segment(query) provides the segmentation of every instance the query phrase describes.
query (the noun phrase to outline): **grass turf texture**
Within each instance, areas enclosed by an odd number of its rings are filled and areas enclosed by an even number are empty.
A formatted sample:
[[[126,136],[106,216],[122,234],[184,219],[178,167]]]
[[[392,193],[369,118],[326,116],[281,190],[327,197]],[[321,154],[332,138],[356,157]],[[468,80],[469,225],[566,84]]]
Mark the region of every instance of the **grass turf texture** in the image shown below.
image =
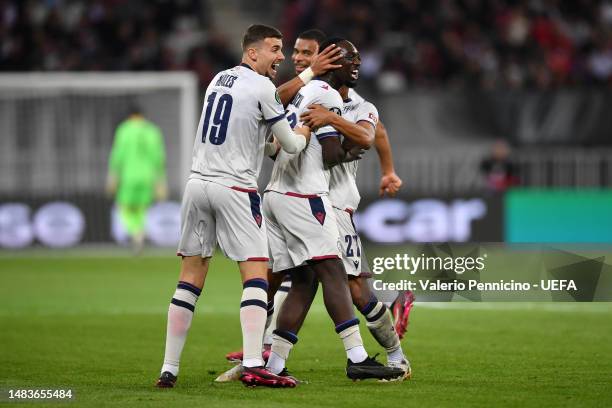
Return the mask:
[[[0,256],[0,337],[1,361],[0,389],[19,388],[73,388],[75,395],[74,406],[168,407],[177,406],[233,407],[238,406],[287,407],[347,406],[356,407],[409,406],[415,407],[502,406],[612,406],[612,307],[605,304],[475,304],[446,307],[415,306],[404,348],[409,353],[415,374],[412,380],[402,383],[351,382],[344,376],[345,354],[319,298],[313,307],[288,364],[294,374],[310,383],[291,390],[249,389],[238,383],[213,384],[213,379],[231,366],[223,360],[226,352],[241,348],[238,309],[240,298],[239,276],[236,265],[218,255],[213,261],[206,286],[200,299],[184,353],[177,388],[163,391],[153,388],[163,358],[166,312],[178,275],[178,257],[145,256],[141,257],[91,255],[46,256],[45,252]],[[380,350],[362,323],[362,335],[371,354]],[[36,407],[59,405],[55,403],[35,403]]]

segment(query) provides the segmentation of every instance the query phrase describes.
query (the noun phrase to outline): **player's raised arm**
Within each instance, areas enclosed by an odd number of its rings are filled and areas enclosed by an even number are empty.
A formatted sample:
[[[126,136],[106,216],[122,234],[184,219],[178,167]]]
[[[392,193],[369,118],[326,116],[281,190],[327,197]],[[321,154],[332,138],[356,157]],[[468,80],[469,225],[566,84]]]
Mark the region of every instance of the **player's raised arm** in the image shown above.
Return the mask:
[[[375,145],[381,168],[382,174],[379,191],[379,195],[384,196],[386,193],[393,197],[401,187],[403,182],[395,172],[390,144],[385,126],[379,120],[375,134]]]
[[[301,115],[300,119],[305,125],[315,129],[326,125],[330,125],[361,148],[365,149],[369,149],[375,141],[375,128],[371,123],[364,121],[360,121],[356,123],[348,121],[337,114],[327,109],[320,105],[315,104],[308,106],[309,111]]]
[[[284,106],[287,106],[301,88],[309,82],[313,78],[322,75],[328,71],[338,68],[342,66],[333,63],[341,58],[340,49],[335,44],[331,44],[315,57],[311,66],[306,69],[297,76],[278,87],[277,90],[281,101]]]

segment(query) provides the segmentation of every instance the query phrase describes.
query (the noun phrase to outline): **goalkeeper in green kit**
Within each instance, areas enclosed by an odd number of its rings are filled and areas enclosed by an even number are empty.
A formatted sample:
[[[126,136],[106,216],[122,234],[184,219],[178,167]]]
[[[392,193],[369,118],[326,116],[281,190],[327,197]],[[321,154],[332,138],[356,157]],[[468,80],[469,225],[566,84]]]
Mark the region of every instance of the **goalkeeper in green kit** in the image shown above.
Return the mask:
[[[146,214],[148,208],[154,199],[164,200],[167,195],[165,168],[165,153],[163,136],[159,128],[143,116],[140,109],[132,107],[128,118],[119,124],[116,130],[109,161],[109,168],[107,182],[107,192],[115,197],[121,223],[129,236],[136,253],[140,252],[144,245],[144,233]]]

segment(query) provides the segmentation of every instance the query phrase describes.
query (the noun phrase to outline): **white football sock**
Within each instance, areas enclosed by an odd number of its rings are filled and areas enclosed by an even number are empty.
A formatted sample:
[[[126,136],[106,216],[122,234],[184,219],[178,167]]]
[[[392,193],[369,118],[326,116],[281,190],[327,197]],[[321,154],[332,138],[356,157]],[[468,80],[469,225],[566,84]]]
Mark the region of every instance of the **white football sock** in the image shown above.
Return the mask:
[[[359,329],[359,320],[355,318],[336,326],[336,331],[342,339],[345,350],[347,354],[347,358],[351,360],[354,363],[358,363],[364,361],[368,356],[363,344]]]
[[[381,346],[385,348],[389,361],[395,361],[400,362],[403,358],[403,352],[401,348],[400,340],[395,330],[390,312],[384,304],[373,297],[371,301],[361,310],[367,321],[366,325],[373,336]]]
[[[243,292],[241,300],[240,317],[243,339],[243,367],[255,367],[264,365],[262,357],[262,346],[263,338],[267,317],[267,281],[263,279],[251,279],[243,283]]]
[[[267,363],[266,368],[274,374],[278,374],[285,368],[288,357],[294,345],[297,341],[297,336],[290,332],[276,330],[272,337],[272,345],[270,357]]]
[[[393,351],[387,353],[387,361],[390,362],[395,362],[400,363],[405,360],[406,360],[405,356],[401,347],[399,347],[399,348]]]
[[[264,344],[272,344],[272,335],[276,327],[276,323],[278,315],[282,305],[286,298],[289,290],[291,286],[291,280],[283,281],[274,297],[274,302],[273,313],[270,317],[267,326],[264,338]]]
[[[169,306],[168,313],[166,343],[164,361],[161,372],[168,371],[176,376],[178,375],[180,358],[191,323],[195,308],[195,305],[202,290],[186,282],[179,282],[176,290]]]

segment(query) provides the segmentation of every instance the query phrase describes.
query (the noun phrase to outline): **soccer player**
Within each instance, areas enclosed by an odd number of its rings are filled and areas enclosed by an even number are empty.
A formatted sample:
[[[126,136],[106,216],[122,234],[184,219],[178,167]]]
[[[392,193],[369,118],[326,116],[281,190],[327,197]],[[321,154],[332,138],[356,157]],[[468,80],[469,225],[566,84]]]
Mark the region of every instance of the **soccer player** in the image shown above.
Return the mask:
[[[298,91],[313,78],[323,74],[330,70],[340,68],[342,65],[332,64],[341,57],[339,48],[331,44],[319,54],[319,45],[325,40],[326,36],[321,30],[313,29],[300,33],[294,44],[292,56],[296,77],[277,88],[283,105],[288,105]],[[289,274],[272,274],[270,269],[268,276],[270,282],[268,310],[269,317],[264,337],[264,356],[268,357],[270,352],[273,332],[276,328],[278,313],[284,301],[291,286],[291,278]],[[241,355],[235,353],[231,353],[227,356],[235,359]],[[324,67],[319,68],[320,64]]]
[[[320,52],[318,46],[325,38],[325,34],[319,30],[309,30],[302,33],[296,41],[292,55],[292,59],[296,68],[296,77],[277,88],[282,103],[286,106],[299,90],[313,78],[334,69],[342,67],[334,62],[341,58],[339,48],[334,45],[330,45]],[[264,339],[264,347],[263,354],[265,361],[268,358],[272,341],[272,333],[276,326],[276,318],[280,307],[290,287],[290,275],[272,274],[270,268],[268,273],[269,287],[269,296],[272,300],[268,302],[268,317]],[[238,362],[244,357],[241,350],[228,353],[226,357],[229,361]],[[268,144],[271,151],[276,152],[273,144]]]
[[[130,238],[135,253],[139,253],[142,249],[144,244],[144,233],[146,212],[155,197],[162,201],[166,196],[165,153],[163,137],[159,128],[153,123],[144,117],[139,107],[131,106],[128,118],[119,124],[116,130],[113,144],[110,155],[106,189],[109,194],[114,195],[118,207],[120,221]]]
[[[268,222],[268,234],[274,273],[288,271],[292,278],[292,287],[280,312],[273,338],[272,351],[267,367],[276,374],[286,375],[285,362],[292,347],[297,341],[297,333],[303,322],[316,292],[318,281],[322,283],[325,306],[336,327],[336,331],[342,340],[347,354],[347,377],[354,379],[370,378],[391,379],[403,375],[403,371],[395,367],[386,367],[369,357],[364,347],[359,330],[359,320],[354,317],[346,275],[339,254],[339,233],[336,223],[336,218],[327,195],[329,190],[329,167],[359,159],[362,152],[360,147],[345,148],[341,145],[338,132],[332,126],[322,126],[315,130],[308,147],[297,156],[280,151],[276,158],[270,182],[266,188],[264,204],[264,214]],[[341,113],[342,101],[337,89],[353,80],[357,51],[352,43],[340,38],[326,41],[322,48],[334,43],[339,46],[343,57],[340,61],[341,67],[311,81],[298,92],[288,106],[287,118],[292,125],[297,125],[300,116],[310,104],[319,104],[332,111]]]
[[[314,29],[301,32],[295,42],[292,59],[297,77],[279,87],[278,91],[282,101],[290,100],[312,77],[313,71],[320,72],[317,63],[323,60],[328,64],[329,55],[335,55],[337,50],[330,46],[326,47],[322,53],[318,53],[320,44],[325,40],[325,35],[322,31]],[[382,122],[378,121],[376,128],[374,142],[383,174],[380,185],[380,195],[388,194],[393,195],[401,188],[402,181],[394,171],[393,160],[387,133]],[[269,274],[269,317],[264,339],[264,357],[269,357],[273,332],[276,328],[277,316],[291,286],[290,274]],[[414,297],[411,292],[400,292],[393,304],[393,308],[396,333],[402,338],[406,330],[410,310]],[[352,126],[347,135],[350,139],[365,147],[370,147],[372,138],[364,128]],[[316,120],[319,115],[332,115],[330,111],[318,105],[312,105],[310,111],[302,115],[307,120]],[[355,92],[354,88],[343,87],[344,91],[348,90],[348,98],[343,94],[343,98],[353,105],[363,103],[364,99]],[[238,361],[242,359],[242,351],[237,351],[226,354],[227,359],[231,361]],[[357,285],[361,280],[350,279],[351,293],[359,293]],[[370,275],[369,267],[366,260],[361,261],[364,277]],[[370,298],[369,292],[365,292],[360,297]],[[348,110],[352,112],[356,109],[352,105]],[[346,234],[342,234],[341,238],[345,239]],[[359,307],[355,298],[354,303]],[[335,69],[333,65],[328,69]],[[341,117],[334,115],[335,119]],[[325,116],[319,120],[324,120]],[[357,235],[355,231],[352,235]]]
[[[402,350],[400,340],[394,329],[391,315],[384,304],[377,299],[368,286],[367,280],[371,275],[366,262],[362,262],[360,241],[352,220],[352,215],[359,203],[360,197],[355,180],[358,162],[354,161],[331,167],[331,173],[329,197],[335,212],[340,232],[343,262],[348,275],[353,302],[366,318],[368,327],[375,338],[387,351],[388,365],[402,369],[404,378],[409,377],[411,373],[409,363]],[[351,138],[355,142],[365,148],[369,148],[375,138],[375,130],[378,120],[378,112],[374,106],[353,92],[353,99],[349,98],[349,90],[356,85],[360,60],[357,53],[354,64],[356,68],[352,73],[352,80],[338,89],[344,101],[343,117],[319,105],[310,106],[311,110],[301,115],[301,119],[315,128],[331,125],[342,134]],[[283,360],[274,354],[271,360]]]
[[[248,385],[260,385],[276,387],[294,387],[296,381],[275,375],[263,368],[262,339],[266,321],[268,248],[265,222],[260,209],[260,198],[257,192],[257,179],[264,153],[266,134],[271,130],[285,153],[297,154],[308,144],[310,129],[297,127],[294,133],[286,119],[284,109],[270,80],[275,77],[278,65],[283,61],[281,33],[275,28],[263,25],[252,25],[247,29],[242,42],[243,53],[240,65],[217,74],[208,87],[194,145],[191,173],[186,185],[181,209],[182,225],[178,253],[182,258],[179,280],[176,290],[169,306],[165,355],[160,377],[157,382],[157,387],[174,387],[178,374],[180,357],[192,319],[197,299],[201,293],[208,270],[210,258],[218,242],[226,256],[237,261],[243,284],[240,312],[244,352],[242,381]]]
[[[354,304],[366,319],[368,329],[380,345],[384,347],[387,353],[388,366],[401,368],[404,372],[403,378],[411,377],[410,363],[403,353],[399,337],[395,330],[391,314],[384,303],[379,301],[368,285],[368,280],[371,276],[358,234],[355,228],[352,217],[360,201],[360,196],[356,182],[358,161],[336,165],[331,170],[329,197],[337,219],[342,249],[342,258],[349,281],[351,296]],[[375,106],[354,93],[353,98],[349,98],[349,90],[357,84],[360,57],[358,53],[354,56],[356,69],[353,73],[352,80],[338,90],[344,101],[342,116],[318,106],[311,106],[312,109],[301,115],[302,121],[313,128],[331,125],[345,137],[345,141],[356,143],[367,149],[374,141],[376,128],[378,121],[378,112]]]
[[[284,103],[292,98],[302,86],[318,73],[312,71],[315,66],[316,61],[320,60],[323,53],[328,54],[332,51],[331,46],[327,48],[319,55],[320,44],[325,40],[325,35],[322,31],[315,29],[310,29],[299,34],[293,49],[292,59],[297,77],[280,86],[278,90],[280,96]],[[378,121],[375,132],[374,144],[379,160],[382,172],[379,190],[381,196],[387,195],[394,196],[402,185],[402,181],[394,170],[393,159],[387,131],[382,122]],[[414,300],[412,292],[399,292],[392,306],[396,330],[401,340],[406,332],[409,314]],[[265,344],[271,341],[271,333],[275,328],[276,316],[282,304],[291,285],[289,277],[286,276],[275,295],[269,292],[269,296],[274,299],[269,308],[275,313],[266,331],[266,335],[264,339]],[[351,139],[365,147],[369,145],[368,138],[358,131],[355,135],[348,135]],[[352,88],[348,88],[348,99],[354,103],[365,100]],[[314,115],[324,115],[330,112],[322,106],[312,106],[310,111]],[[363,267],[368,268],[367,262],[363,262]],[[271,285],[270,289],[273,290],[275,285]],[[308,113],[304,119],[309,119]]]

